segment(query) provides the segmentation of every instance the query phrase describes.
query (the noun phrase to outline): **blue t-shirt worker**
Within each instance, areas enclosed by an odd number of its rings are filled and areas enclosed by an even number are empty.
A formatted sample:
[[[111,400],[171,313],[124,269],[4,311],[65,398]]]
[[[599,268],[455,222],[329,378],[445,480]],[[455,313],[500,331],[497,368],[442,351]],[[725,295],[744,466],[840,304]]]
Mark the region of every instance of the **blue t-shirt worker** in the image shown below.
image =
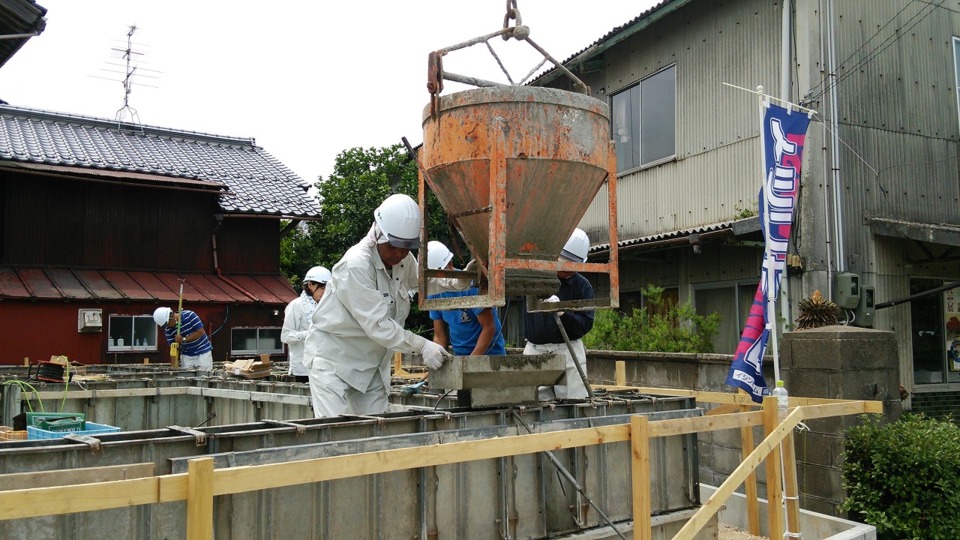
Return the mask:
[[[158,307],[153,314],[155,322],[163,329],[168,344],[179,342],[180,366],[186,369],[197,369],[209,371],[213,369],[212,346],[199,317],[195,312],[184,309],[179,317],[181,322],[179,337],[177,333],[177,324],[178,314],[168,307]]]
[[[487,308],[469,308],[445,310],[430,310],[430,317],[434,322],[434,341],[444,347],[451,346],[455,355],[461,356],[470,355],[505,355],[505,345],[499,318],[495,309]],[[433,269],[452,269],[453,254],[442,242],[432,241],[428,243],[428,268]],[[473,296],[480,294],[479,288],[472,287],[462,291],[452,291],[429,295],[428,298],[447,298]]]

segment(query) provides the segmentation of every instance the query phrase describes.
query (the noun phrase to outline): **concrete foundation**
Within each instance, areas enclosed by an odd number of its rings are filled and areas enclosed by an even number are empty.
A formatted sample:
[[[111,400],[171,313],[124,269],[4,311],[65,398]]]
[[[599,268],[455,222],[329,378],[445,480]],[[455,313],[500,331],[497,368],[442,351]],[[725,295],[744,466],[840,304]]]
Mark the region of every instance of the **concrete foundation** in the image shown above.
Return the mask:
[[[631,452],[629,441],[554,451],[555,462],[543,454],[528,454],[215,497],[215,538],[403,538],[546,538],[607,527],[583,495],[571,486],[557,468],[564,468],[614,523],[628,523],[632,517]],[[183,429],[168,427],[101,435],[97,452],[81,443],[56,439],[0,443],[0,490],[4,489],[3,474],[151,463],[157,475],[184,472],[190,458],[212,455],[218,468],[265,464],[398,448],[405,448],[628,423],[632,414],[646,414],[652,421],[701,416],[691,398],[620,397],[615,400],[539,407],[436,411],[432,407],[406,406],[407,410],[378,417],[347,417],[324,419],[278,417],[271,421]],[[0,538],[182,538],[185,530],[185,504],[180,502],[0,522]],[[655,532],[657,539],[682,526],[683,517],[699,504],[695,434],[658,438],[651,448],[651,508],[661,518]],[[185,427],[202,423],[210,410],[231,410],[242,405],[252,410],[271,401],[251,402],[222,389],[196,388],[221,392],[221,396],[168,390],[148,396],[113,397],[109,411],[137,410],[145,401],[160,410],[181,409]],[[83,399],[67,394],[66,403],[79,407]],[[698,538],[714,538],[715,525]],[[106,422],[94,414],[90,420]],[[214,385],[209,379],[197,384]]]
[[[461,397],[461,405],[475,407],[534,403],[538,400],[537,387],[541,385],[554,385],[565,373],[565,358],[553,354],[533,355],[514,354],[502,356],[455,356],[446,360],[441,368],[430,373],[429,383],[432,388],[467,390]]]

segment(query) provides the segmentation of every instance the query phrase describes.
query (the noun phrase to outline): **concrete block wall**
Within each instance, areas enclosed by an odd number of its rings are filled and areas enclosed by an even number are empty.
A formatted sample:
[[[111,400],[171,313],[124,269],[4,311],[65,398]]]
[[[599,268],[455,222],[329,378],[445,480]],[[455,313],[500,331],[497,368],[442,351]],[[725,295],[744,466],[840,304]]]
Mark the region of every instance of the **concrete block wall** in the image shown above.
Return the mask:
[[[821,328],[787,333],[781,341],[781,375],[790,393],[797,396],[842,399],[875,400],[884,402],[885,421],[895,421],[902,412],[899,365],[896,341],[893,332],[843,326]],[[812,511],[836,516],[843,515],[836,509],[843,499],[841,472],[843,452],[843,438],[845,431],[861,421],[856,415],[805,421],[808,430],[801,431],[795,438],[799,484],[801,488],[801,506]]]

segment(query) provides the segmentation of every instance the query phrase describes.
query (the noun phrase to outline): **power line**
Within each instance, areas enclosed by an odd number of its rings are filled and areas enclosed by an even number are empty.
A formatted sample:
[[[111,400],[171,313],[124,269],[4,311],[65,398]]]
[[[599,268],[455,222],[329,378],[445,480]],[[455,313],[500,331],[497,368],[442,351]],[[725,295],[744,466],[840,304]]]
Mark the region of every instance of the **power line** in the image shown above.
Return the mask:
[[[825,94],[858,71],[862,67],[873,60],[881,53],[900,39],[910,30],[943,5],[946,0],[941,0],[936,4],[919,0],[910,0],[914,2],[924,4],[919,11],[909,18],[904,25],[895,29],[893,34],[887,37],[858,61],[851,66],[847,67],[847,72],[842,75],[838,74],[840,69],[845,67],[844,64],[851,59],[903,13],[909,5],[908,3],[899,11],[848,57],[833,68],[834,80],[828,84],[818,93],[813,93],[819,87],[823,85],[823,81],[807,93],[807,98],[802,101],[807,103],[818,100]],[[923,13],[928,5],[930,9]]]

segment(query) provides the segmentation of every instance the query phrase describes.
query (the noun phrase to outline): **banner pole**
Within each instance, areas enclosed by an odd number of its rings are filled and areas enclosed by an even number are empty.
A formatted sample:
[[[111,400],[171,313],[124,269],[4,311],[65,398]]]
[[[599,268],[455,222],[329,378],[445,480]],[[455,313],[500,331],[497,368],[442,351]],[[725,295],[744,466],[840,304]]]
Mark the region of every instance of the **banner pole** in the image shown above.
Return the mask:
[[[765,239],[764,262],[761,279],[766,283],[766,298],[767,302],[765,328],[768,334],[768,342],[772,347],[774,371],[774,386],[780,378],[777,333],[775,321],[776,317],[776,296],[777,288],[775,256],[771,247],[772,241],[770,237],[770,223],[771,179],[767,176],[773,173],[765,169],[769,167],[764,158],[767,144],[766,135],[767,128],[764,123],[766,105],[762,86],[758,86],[757,91],[761,128],[760,136],[761,154],[761,166],[763,201],[765,208],[761,210],[762,220],[761,224]]]

